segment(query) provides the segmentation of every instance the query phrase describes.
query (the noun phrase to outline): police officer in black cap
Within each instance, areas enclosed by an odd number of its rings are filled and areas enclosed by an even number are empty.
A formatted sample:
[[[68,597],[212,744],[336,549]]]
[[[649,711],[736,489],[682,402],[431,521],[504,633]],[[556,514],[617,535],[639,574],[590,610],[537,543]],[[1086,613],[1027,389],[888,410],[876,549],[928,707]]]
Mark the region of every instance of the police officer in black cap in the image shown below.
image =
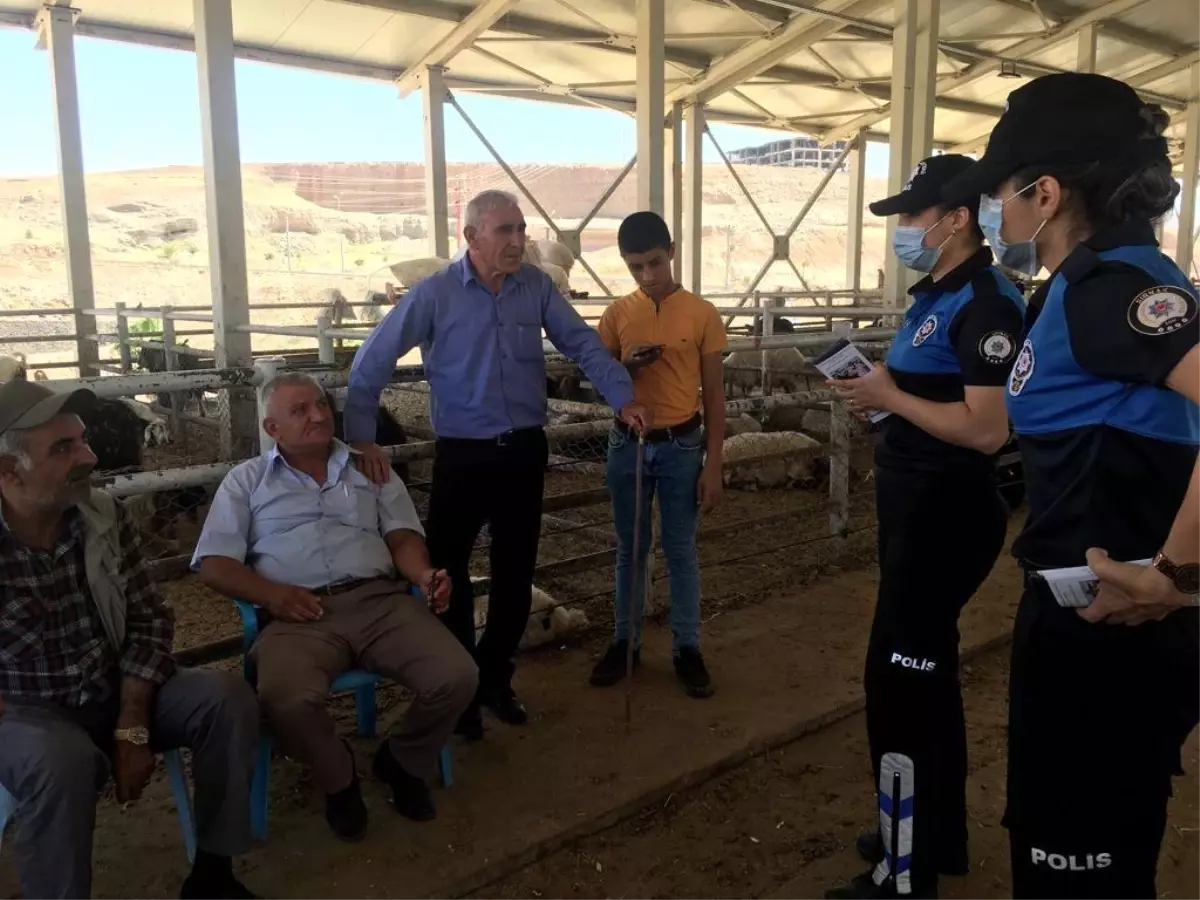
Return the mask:
[[[1011,678],[1006,825],[1010,834],[1015,897],[1152,897],[1172,774],[1180,774],[1180,745],[1200,716],[1197,598],[1200,587],[1200,481],[1196,472],[1200,435],[1200,335],[1196,289],[1156,245],[1152,222],[1170,210],[1177,192],[1162,134],[1167,117],[1122,82],[1094,74],[1045,75],[1014,91],[979,163],[945,187],[948,199],[982,195],[980,222],[1001,263],[1032,275],[1044,267],[1051,276],[1030,300],[1020,349],[1008,383],[1008,407],[1024,461],[1029,509],[1027,523],[1012,550],[1028,574],[1015,625]],[[1098,591],[1087,609],[1059,607],[1038,571],[1086,565],[1098,576]]]
[[[865,377],[830,382],[853,412],[865,417],[870,409],[889,412],[877,450],[875,475],[879,529],[880,584],[864,673],[869,744],[880,808],[879,827],[859,838],[858,851],[876,867],[827,897],[936,896],[938,874],[964,874],[968,867],[965,792],[967,749],[958,663],[959,613],[992,569],[1004,544],[1008,511],[998,491],[993,455],[1010,436],[1003,389],[1016,354],[1024,307],[1020,293],[995,266],[977,223],[978,197],[954,204],[942,201],[942,187],[973,165],[967,156],[941,154],[920,162],[903,191],[870,206],[876,216],[899,215],[892,249],[904,265],[926,275],[910,291],[913,301],[882,365]]]

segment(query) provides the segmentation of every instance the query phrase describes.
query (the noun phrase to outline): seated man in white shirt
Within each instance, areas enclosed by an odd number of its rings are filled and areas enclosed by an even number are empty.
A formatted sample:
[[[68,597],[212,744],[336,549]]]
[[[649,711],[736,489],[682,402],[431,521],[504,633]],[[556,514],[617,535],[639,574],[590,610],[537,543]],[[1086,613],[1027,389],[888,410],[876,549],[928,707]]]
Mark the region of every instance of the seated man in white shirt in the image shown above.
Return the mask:
[[[268,620],[251,652],[257,668],[259,698],[269,729],[286,753],[312,766],[316,783],[326,795],[326,818],[334,833],[343,840],[358,840],[366,833],[367,817],[350,748],[337,735],[325,704],[332,679],[354,667],[395,679],[416,694],[397,730],[381,745],[374,759],[374,774],[391,785],[396,811],[419,822],[435,815],[427,779],[435,774],[439,753],[477,689],[477,669],[471,657],[408,586],[415,583],[437,610],[445,606],[451,589],[447,575],[431,567],[421,524],[404,484],[394,472],[384,487],[375,486],[351,464],[349,448],[333,437],[333,417],[325,392],[307,374],[285,373],[265,386],[265,430],[277,444],[272,450],[237,466],[228,474],[215,495],[191,564],[204,583],[223,594],[260,605]]]

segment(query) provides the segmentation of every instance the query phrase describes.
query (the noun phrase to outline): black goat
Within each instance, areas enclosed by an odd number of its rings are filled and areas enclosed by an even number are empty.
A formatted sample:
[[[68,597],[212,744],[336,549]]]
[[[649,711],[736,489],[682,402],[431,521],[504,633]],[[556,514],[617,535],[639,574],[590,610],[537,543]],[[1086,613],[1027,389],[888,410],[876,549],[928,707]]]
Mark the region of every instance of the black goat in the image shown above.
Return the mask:
[[[143,345],[138,348],[137,366],[144,371],[159,373],[168,371],[165,349]],[[202,358],[186,353],[176,353],[176,359],[179,367],[176,371],[200,371],[214,368],[214,360],[210,358]],[[188,395],[195,398],[201,416],[205,416],[205,410],[202,390],[185,391],[185,403]],[[172,408],[170,393],[157,393],[157,405],[168,409]],[[181,346],[187,346],[185,341]]]
[[[772,334],[791,334],[795,332],[794,324],[789,320],[785,318],[773,318],[772,323]],[[751,333],[755,336],[761,336],[763,330],[762,319],[761,317],[756,320]]]
[[[376,442],[379,446],[384,447],[407,443],[407,436],[403,427],[391,414],[387,409],[381,406],[376,411]],[[344,440],[344,419],[343,412],[337,408],[332,396],[326,391],[326,397],[334,417],[334,434],[340,440]],[[409,479],[409,468],[407,462],[397,460],[392,462],[392,468],[407,486]]]

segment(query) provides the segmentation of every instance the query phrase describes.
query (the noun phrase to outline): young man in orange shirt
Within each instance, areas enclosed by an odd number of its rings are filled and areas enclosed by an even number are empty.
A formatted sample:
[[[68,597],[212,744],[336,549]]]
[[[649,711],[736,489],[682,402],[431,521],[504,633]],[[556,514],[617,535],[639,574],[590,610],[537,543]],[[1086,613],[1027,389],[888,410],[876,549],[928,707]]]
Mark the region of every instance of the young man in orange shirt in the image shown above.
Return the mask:
[[[631,371],[637,402],[652,411],[654,428],[646,433],[638,564],[632,567],[637,435],[618,421],[609,435],[606,479],[612,499],[618,546],[614,640],[591,674],[591,685],[613,686],[625,676],[628,641],[632,633],[635,666],[640,663],[640,627],[645,596],[645,579],[639,575],[631,585],[631,570],[643,574],[651,542],[650,514],[652,498],[657,492],[661,515],[661,542],[669,573],[673,665],[688,696],[709,697],[714,691],[699,648],[700,580],[696,545],[699,511],[709,509],[721,498],[724,419],[722,353],[728,342],[715,306],[681,288],[673,278],[672,265],[675,249],[665,222],[654,212],[639,212],[625,218],[618,231],[619,251],[640,289],[610,304],[597,327],[604,344]],[[633,624],[628,619],[630,589],[634,592]]]

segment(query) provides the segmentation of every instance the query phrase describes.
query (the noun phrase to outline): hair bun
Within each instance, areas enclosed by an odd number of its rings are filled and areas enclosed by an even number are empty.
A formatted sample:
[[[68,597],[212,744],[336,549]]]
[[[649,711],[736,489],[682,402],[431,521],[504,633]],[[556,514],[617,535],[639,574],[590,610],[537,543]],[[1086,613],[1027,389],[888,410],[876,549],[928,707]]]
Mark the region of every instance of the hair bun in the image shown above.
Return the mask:
[[[1144,126],[1143,133],[1138,136],[1142,139],[1152,139],[1161,137],[1165,132],[1170,121],[1169,117],[1162,107],[1153,103],[1146,103],[1139,109],[1139,116]]]

